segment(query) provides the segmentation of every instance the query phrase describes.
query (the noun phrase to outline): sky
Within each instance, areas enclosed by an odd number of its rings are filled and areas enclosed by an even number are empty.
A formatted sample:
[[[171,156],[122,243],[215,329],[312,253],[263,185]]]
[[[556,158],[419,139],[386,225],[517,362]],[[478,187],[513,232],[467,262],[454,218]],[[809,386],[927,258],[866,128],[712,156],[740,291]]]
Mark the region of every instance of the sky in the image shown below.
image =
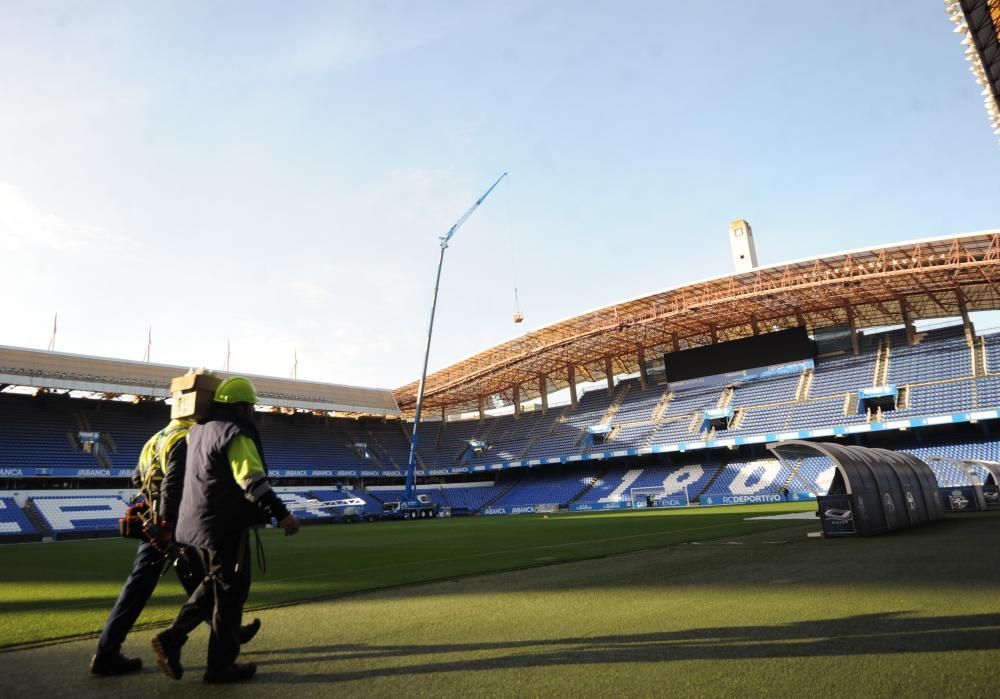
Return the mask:
[[[511,173],[455,235],[445,256],[430,362],[431,372],[522,334],[585,311],[732,271],[726,234],[731,219],[750,221],[762,266],[854,248],[1000,227],[1000,151],[957,36],[939,0],[806,3],[768,0],[460,3],[446,2],[50,2],[0,1],[0,345],[46,349],[58,313],[57,351],[142,360],[151,333],[151,361],[222,369],[228,345],[231,371],[288,377],[297,354],[299,379],[391,388],[419,379],[441,237],[503,171]],[[513,325],[516,287],[525,323]]]

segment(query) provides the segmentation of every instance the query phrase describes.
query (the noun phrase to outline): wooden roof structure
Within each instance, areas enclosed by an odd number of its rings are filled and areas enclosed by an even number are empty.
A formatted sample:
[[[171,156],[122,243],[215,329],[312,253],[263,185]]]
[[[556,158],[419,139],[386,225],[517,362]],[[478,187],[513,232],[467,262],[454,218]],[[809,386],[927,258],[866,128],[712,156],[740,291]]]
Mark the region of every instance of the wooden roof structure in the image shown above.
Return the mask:
[[[123,394],[147,398],[168,398],[170,380],[187,372],[188,368],[154,363],[112,359],[38,350],[0,346],[0,384],[35,387],[43,389],[79,390],[108,395]],[[360,414],[396,415],[400,413],[390,390],[339,385],[252,375],[240,374],[250,379],[257,390],[262,405],[293,409]],[[232,372],[214,372],[223,378]]]
[[[673,288],[585,313],[553,324],[504,343],[427,376],[424,410],[468,411],[532,399],[580,381],[599,381],[613,375],[639,372],[639,363],[664,353],[799,326],[813,330],[835,326],[876,327],[944,317],[966,316],[971,311],[1000,309],[1000,229],[983,232],[862,249],[781,264]],[[405,417],[413,415],[418,385],[417,381],[395,390],[395,398]]]

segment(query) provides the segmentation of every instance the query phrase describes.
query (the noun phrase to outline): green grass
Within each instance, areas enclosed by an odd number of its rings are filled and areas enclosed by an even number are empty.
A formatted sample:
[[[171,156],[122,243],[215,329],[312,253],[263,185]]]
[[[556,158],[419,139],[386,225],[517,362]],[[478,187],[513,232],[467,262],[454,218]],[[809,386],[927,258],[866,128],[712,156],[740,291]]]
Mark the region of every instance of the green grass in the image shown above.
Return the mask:
[[[806,505],[538,517],[526,516],[307,528],[295,539],[268,532],[269,574],[255,582],[250,605],[279,605],[316,596],[329,599],[259,610],[265,628],[243,654],[261,667],[254,693],[292,692],[302,696],[572,696],[796,697],[809,696],[998,696],[995,668],[1000,662],[1000,512],[955,515],[929,526],[879,537],[830,540],[806,538],[817,522],[746,521],[745,516],[810,507]],[[132,545],[110,541],[0,547],[1,632],[8,643],[97,630],[131,562]],[[207,632],[200,628],[183,651],[188,673],[179,685],[150,670],[125,678],[94,680],[85,671],[95,641],[91,638],[0,653],[0,696],[36,696],[46,686],[75,697],[135,694],[146,697],[219,694],[197,681],[204,666]],[[143,621],[170,617],[181,600],[175,580],[166,579]],[[150,662],[149,629],[131,633],[125,650]]]
[[[250,609],[389,586],[582,559],[789,526],[787,521],[746,521],[746,515],[807,510],[811,505],[784,505],[568,515],[461,518],[425,521],[306,527],[295,537],[284,538],[276,530],[263,531],[268,571],[265,576],[254,570],[255,580],[248,605]],[[100,540],[0,546],[0,648],[99,631],[129,571],[136,544],[125,540]],[[183,592],[173,573],[168,571],[139,621],[139,625],[169,621],[183,601]]]

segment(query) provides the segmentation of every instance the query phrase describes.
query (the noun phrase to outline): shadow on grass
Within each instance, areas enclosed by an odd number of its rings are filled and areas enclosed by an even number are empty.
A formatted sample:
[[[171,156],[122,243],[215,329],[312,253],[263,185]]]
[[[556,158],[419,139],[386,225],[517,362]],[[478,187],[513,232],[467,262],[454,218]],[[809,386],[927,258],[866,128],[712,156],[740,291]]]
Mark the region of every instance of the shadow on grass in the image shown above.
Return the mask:
[[[432,673],[482,671],[569,665],[781,658],[803,658],[1000,649],[1000,614],[926,617],[909,617],[895,612],[768,626],[718,627],[656,633],[488,643],[438,644],[414,646],[354,645],[311,646],[246,654],[262,667],[347,662],[388,660],[387,666],[337,672],[264,672],[258,680],[269,683],[303,683],[347,681],[381,677],[419,676]],[[422,657],[448,654],[474,654],[479,657],[465,657],[396,666]],[[480,657],[492,651],[497,653],[491,657]]]

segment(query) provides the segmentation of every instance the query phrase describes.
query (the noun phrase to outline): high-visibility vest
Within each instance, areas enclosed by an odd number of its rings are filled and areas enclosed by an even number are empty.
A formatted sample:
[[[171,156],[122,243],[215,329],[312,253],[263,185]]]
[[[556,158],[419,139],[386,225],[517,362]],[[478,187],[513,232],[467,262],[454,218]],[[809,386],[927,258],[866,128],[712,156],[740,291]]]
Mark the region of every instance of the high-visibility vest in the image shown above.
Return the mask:
[[[160,486],[166,473],[168,456],[171,450],[181,441],[185,439],[193,422],[185,420],[172,420],[169,424],[150,438],[145,444],[141,451],[137,467],[141,484],[141,491],[155,516],[160,495]]]

